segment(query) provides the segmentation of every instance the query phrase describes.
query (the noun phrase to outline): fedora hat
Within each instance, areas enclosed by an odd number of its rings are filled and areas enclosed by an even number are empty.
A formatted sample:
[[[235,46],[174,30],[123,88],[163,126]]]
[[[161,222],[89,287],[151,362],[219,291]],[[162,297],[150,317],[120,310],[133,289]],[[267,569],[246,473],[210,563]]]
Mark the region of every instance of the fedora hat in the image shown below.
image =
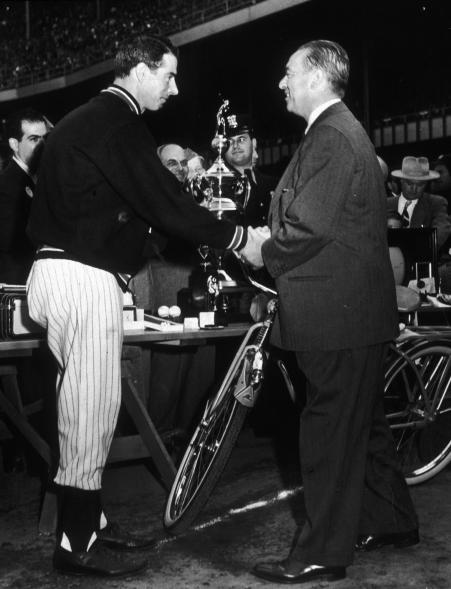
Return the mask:
[[[432,171],[431,172],[428,158],[424,157],[419,157],[407,156],[403,158],[401,170],[396,170],[392,171],[392,176],[403,179],[417,181],[427,181],[435,179],[440,176],[438,172]]]

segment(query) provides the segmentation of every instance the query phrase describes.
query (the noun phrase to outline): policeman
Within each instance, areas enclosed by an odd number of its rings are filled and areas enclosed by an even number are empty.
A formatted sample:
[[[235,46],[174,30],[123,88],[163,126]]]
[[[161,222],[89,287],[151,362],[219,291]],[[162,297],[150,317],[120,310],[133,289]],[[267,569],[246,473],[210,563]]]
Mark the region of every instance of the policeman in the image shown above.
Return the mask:
[[[250,225],[254,227],[266,225],[269,206],[271,198],[271,191],[275,188],[278,179],[263,173],[256,167],[257,157],[257,141],[254,134],[250,117],[245,114],[227,115],[225,130],[228,145],[224,155],[225,162],[238,177],[246,177],[247,181],[242,202],[244,209],[244,217],[243,224],[246,226]]]

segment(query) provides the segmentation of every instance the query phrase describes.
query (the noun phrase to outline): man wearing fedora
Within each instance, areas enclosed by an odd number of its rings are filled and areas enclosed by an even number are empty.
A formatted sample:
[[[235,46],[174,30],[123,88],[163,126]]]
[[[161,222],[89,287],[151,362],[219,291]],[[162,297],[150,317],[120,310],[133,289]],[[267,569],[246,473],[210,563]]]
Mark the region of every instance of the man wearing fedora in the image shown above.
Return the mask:
[[[427,182],[439,178],[439,173],[430,169],[429,162],[426,157],[419,157],[407,156],[403,158],[401,169],[392,171],[392,177],[400,179],[401,185],[401,192],[399,196],[395,196],[387,198],[387,209],[389,215],[396,211],[403,218],[403,227],[435,227],[437,231],[437,243],[439,250],[451,234],[451,225],[448,215],[447,202],[444,197],[426,192]]]

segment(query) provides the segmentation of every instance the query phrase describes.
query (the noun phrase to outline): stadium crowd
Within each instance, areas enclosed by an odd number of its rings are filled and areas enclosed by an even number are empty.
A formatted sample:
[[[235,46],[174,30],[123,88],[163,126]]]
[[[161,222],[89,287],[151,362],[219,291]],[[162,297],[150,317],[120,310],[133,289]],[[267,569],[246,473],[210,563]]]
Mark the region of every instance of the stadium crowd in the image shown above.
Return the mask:
[[[228,12],[252,4],[257,0],[217,0],[211,3],[204,0],[193,0],[186,2],[175,0],[148,2],[141,0],[96,2],[91,0],[87,2],[29,2],[29,35],[27,29],[23,2],[2,2],[0,6],[0,51],[2,58],[0,69],[0,89],[14,88],[61,76],[113,57],[121,40],[132,31],[137,34],[148,32],[167,35],[211,19]]]

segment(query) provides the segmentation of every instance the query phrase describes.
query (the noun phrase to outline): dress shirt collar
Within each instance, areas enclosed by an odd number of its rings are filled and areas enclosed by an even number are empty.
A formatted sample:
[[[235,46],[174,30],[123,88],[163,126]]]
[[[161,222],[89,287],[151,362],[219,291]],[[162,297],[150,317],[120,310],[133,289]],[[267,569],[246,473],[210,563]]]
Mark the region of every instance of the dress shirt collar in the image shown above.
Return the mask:
[[[341,101],[341,99],[339,98],[335,98],[321,104],[313,110],[309,117],[308,122],[307,129],[306,127],[305,134],[306,134],[315,120],[319,117],[321,113],[334,104],[335,104]]]
[[[111,93],[117,96],[123,100],[129,107],[132,111],[139,115],[141,114],[141,110],[139,105],[137,101],[128,91],[121,87],[115,84],[113,84],[100,92],[105,93]]]
[[[399,197],[398,204],[398,213],[402,215],[403,212],[405,207],[406,203],[409,203],[408,210],[408,211],[410,218],[415,207],[418,202],[418,199],[413,200],[409,200],[405,198],[403,194],[401,193]]]

